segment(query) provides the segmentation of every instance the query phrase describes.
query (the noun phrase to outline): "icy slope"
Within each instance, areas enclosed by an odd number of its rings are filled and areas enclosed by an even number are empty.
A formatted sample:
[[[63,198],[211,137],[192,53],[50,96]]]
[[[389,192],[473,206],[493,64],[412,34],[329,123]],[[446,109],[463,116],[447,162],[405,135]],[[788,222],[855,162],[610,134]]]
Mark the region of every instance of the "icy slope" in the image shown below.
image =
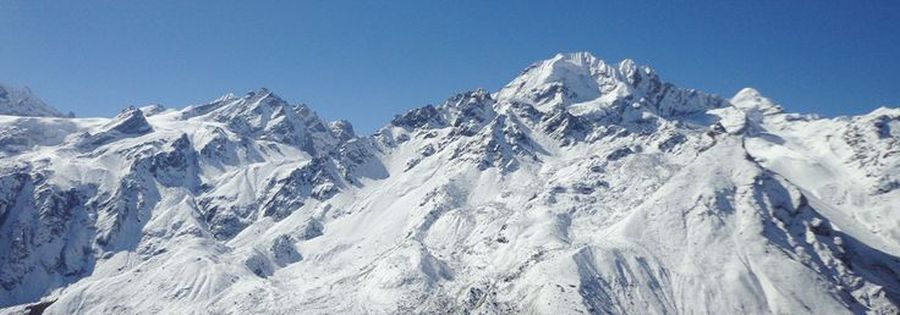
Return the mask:
[[[896,314],[900,303],[898,148],[900,111],[884,108],[863,116],[826,119],[788,113],[755,91],[747,88],[730,100],[664,83],[654,71],[625,60],[614,67],[586,53],[559,55],[530,67],[497,93],[478,90],[457,94],[441,105],[421,107],[397,116],[372,136],[357,136],[347,121],[324,122],[306,106],[290,104],[264,89],[178,110],[149,107],[127,109],[113,119],[2,118],[3,130],[31,130],[0,133],[0,143],[17,143],[0,151],[0,306],[13,313],[40,302],[49,314],[151,313],[611,313]],[[57,130],[43,137],[24,136],[42,130]]]

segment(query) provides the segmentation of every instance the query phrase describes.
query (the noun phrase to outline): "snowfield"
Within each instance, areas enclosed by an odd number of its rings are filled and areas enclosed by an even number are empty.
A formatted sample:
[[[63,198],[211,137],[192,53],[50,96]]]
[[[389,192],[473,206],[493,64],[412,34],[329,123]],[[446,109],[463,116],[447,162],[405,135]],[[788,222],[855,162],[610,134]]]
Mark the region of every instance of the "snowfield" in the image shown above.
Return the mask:
[[[114,118],[65,118],[29,94],[0,93],[0,142],[0,313],[15,314],[44,307],[47,314],[262,314],[420,313],[707,314],[899,314],[900,302],[900,108],[881,108],[865,115],[830,119],[788,112],[750,87],[728,99],[668,84],[653,70],[629,60],[611,65],[587,53],[560,54],[531,66],[498,92],[476,90],[458,94],[439,106],[423,106],[398,116],[371,136],[357,135],[347,121],[325,122],[306,105],[289,104],[266,89],[179,109],[151,106],[125,109]],[[6,94],[17,95],[14,102],[2,102]]]

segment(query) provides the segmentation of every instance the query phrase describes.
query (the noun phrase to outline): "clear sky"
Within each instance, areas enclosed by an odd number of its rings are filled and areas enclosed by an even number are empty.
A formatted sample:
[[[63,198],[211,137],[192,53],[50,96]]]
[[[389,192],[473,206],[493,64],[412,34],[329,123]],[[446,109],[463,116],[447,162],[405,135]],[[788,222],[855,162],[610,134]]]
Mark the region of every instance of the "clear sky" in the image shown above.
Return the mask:
[[[15,86],[29,86],[50,105],[83,116],[111,116],[125,106],[155,103],[176,107],[208,101],[228,92],[240,93],[266,86],[289,101],[307,103],[327,119],[348,119],[360,130],[368,133],[408,108],[439,102],[460,91],[482,87],[496,91],[528,65],[559,52],[588,51],[612,63],[627,57],[652,66],[669,82],[729,97],[745,85],[755,87],[792,111],[820,113],[829,116],[867,112],[881,105],[900,106],[900,1],[574,1],[90,1],[0,0],[0,82]]]

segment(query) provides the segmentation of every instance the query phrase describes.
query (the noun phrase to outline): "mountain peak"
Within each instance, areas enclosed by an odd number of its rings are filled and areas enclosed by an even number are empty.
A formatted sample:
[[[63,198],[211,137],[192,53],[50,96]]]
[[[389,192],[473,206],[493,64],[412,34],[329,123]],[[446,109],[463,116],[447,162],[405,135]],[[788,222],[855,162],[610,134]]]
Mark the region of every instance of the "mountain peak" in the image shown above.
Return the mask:
[[[255,90],[251,91],[246,94],[246,97],[258,97],[263,98],[272,95],[272,92],[268,89],[264,87],[262,87]]]
[[[732,101],[738,100],[749,99],[756,99],[763,98],[762,94],[756,89],[751,87],[745,87],[735,94],[733,98],[732,97]]]
[[[288,106],[287,102],[266,88],[261,88],[250,91],[239,97],[233,93],[229,93],[220,97],[209,103],[197,105],[193,105],[181,110],[183,119],[185,119],[212,114],[215,116],[227,115],[228,112],[259,111],[259,110],[270,111],[273,109],[267,107],[278,107]],[[266,107],[266,109],[261,109],[260,106]]]
[[[653,111],[666,116],[692,113],[714,107],[724,107],[726,102],[713,96],[687,89],[682,89],[661,80],[654,70],[646,66],[639,66],[633,59],[626,59],[616,64],[608,64],[589,53],[583,52],[556,54],[553,58],[536,63],[529,67],[497,93],[497,101],[526,103],[543,112],[551,112],[563,107],[578,115],[607,115],[625,110],[622,106],[631,105]]]
[[[555,62],[565,62],[578,65],[589,66],[597,64],[602,64],[604,61],[598,58],[591,53],[584,51],[579,52],[563,53],[557,53],[554,57],[548,60]]]
[[[748,87],[741,89],[741,90],[731,98],[730,103],[741,110],[758,112],[762,114],[770,114],[783,112],[783,110],[780,106],[770,99],[764,96],[757,90],[753,88]]]
[[[239,97],[233,93],[230,92],[226,94],[213,101],[213,103],[218,102],[224,102],[236,99]]]
[[[45,103],[39,98],[28,88],[16,88],[0,85],[0,115],[27,116],[60,117],[67,117],[65,115]]]
[[[500,92],[464,91],[439,104],[413,109],[370,136],[356,136],[348,121],[323,122],[308,106],[286,102],[265,88],[158,115],[159,107],[127,108],[113,118],[67,119],[0,117],[0,315],[45,309],[47,313],[196,313],[473,313],[493,314],[520,313],[725,313],[900,314],[900,226],[900,153],[900,110],[882,109],[865,116],[809,120],[790,114],[763,115],[776,104],[754,89],[744,89],[729,101],[662,81],[653,71],[630,59],[607,64],[588,53],[561,54],[535,64]]]
[[[504,99],[514,101],[522,101],[534,104],[539,110],[548,111],[555,107],[585,101],[599,97],[601,93],[596,78],[612,69],[601,60],[588,53],[568,53],[566,54],[558,54],[551,58],[534,64],[524,70],[522,74],[505,86],[498,94],[498,99]]]
[[[132,106],[129,106],[124,109],[109,122],[104,126],[103,130],[116,131],[123,134],[143,134],[152,131],[152,127],[148,123],[142,110]]]
[[[619,71],[626,74],[628,73],[632,73],[636,71],[637,71],[637,66],[634,60],[626,58],[620,62],[618,67]]]

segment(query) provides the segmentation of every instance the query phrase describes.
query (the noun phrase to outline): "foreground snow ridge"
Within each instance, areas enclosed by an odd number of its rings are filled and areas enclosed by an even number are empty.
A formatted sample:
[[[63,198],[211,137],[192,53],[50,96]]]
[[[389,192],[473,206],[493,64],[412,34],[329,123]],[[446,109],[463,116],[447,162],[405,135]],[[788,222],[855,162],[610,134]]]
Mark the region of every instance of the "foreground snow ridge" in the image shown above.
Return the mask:
[[[178,109],[151,106],[125,109],[114,118],[66,118],[27,93],[0,91],[0,151],[0,313],[43,312],[50,314],[439,313],[692,314],[898,314],[900,290],[900,108],[881,108],[867,115],[829,119],[785,112],[779,105],[749,87],[728,99],[668,84],[653,70],[629,60],[611,65],[587,53],[561,54],[530,66],[498,92],[476,90],[455,95],[439,106],[424,106],[402,114],[370,136],[357,135],[348,121],[324,122],[306,105],[292,105],[265,89]]]

